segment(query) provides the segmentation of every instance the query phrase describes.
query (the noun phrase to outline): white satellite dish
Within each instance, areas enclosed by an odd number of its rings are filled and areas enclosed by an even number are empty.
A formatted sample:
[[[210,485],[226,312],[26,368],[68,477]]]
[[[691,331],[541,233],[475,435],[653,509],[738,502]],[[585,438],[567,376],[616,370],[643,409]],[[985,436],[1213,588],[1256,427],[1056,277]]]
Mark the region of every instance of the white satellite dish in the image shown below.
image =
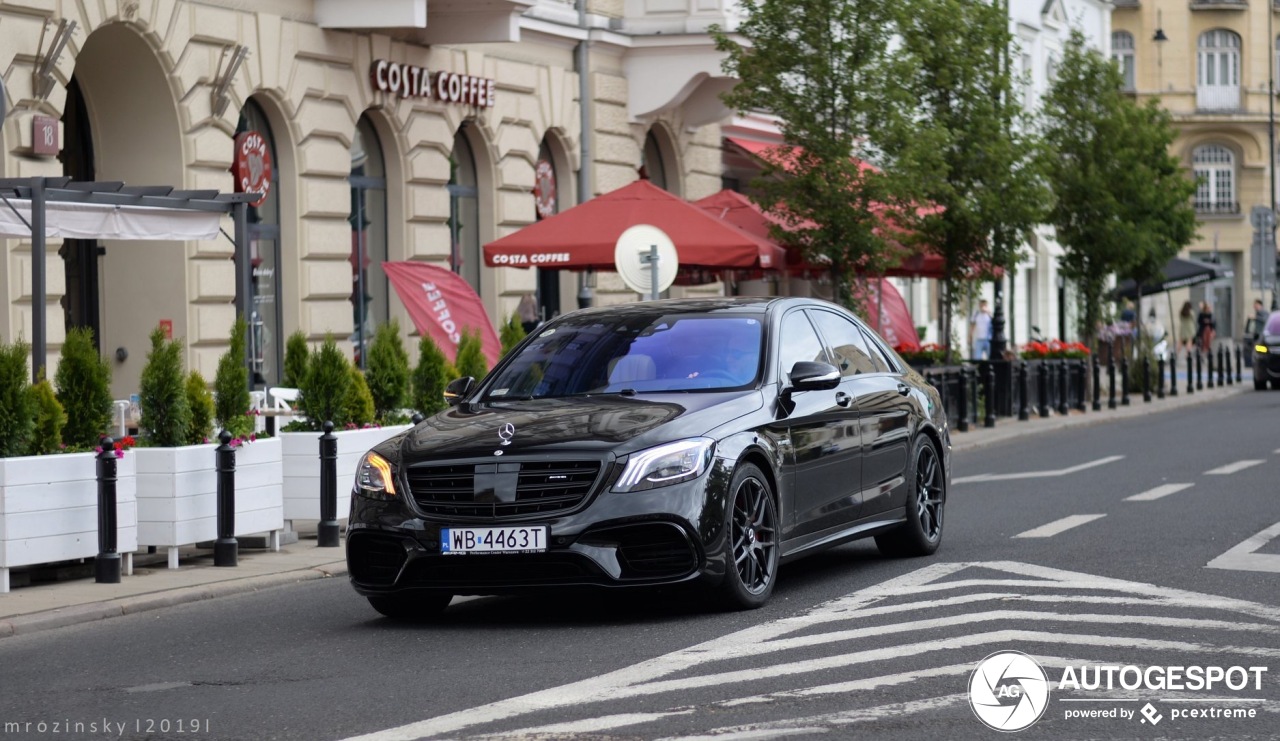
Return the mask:
[[[679,265],[677,252],[673,242],[662,230],[654,226],[642,224],[630,227],[617,239],[615,250],[615,266],[622,280],[631,289],[651,299],[657,299],[660,293],[670,287],[674,281]]]

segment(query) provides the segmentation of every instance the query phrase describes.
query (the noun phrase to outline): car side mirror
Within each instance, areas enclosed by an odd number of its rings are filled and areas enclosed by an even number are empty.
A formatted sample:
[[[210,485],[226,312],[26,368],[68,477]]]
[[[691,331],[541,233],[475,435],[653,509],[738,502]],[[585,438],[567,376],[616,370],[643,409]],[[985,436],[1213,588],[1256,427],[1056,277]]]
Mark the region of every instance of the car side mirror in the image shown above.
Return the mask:
[[[446,402],[451,406],[455,406],[470,393],[476,383],[474,377],[462,377],[449,382],[446,387],[443,395]]]
[[[799,361],[792,368],[789,374],[792,390],[799,391],[831,389],[837,387],[841,380],[841,372],[837,367],[825,362]]]

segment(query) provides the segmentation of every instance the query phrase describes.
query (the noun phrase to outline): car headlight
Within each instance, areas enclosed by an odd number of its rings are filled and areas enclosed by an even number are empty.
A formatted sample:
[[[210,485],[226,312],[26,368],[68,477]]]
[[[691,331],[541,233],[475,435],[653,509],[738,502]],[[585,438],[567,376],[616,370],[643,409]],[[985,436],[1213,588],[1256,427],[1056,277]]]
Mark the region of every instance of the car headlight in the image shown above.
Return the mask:
[[[1269,352],[1269,349],[1267,345],[1257,344],[1256,343],[1255,348],[1256,352],[1265,354]]]
[[[355,485],[355,492],[367,497],[377,499],[393,499],[397,496],[391,463],[377,453],[369,452],[361,460],[356,470]]]
[[[635,492],[667,486],[697,478],[707,469],[714,449],[715,441],[708,438],[694,438],[657,446],[631,454],[624,470],[612,489],[616,492]]]

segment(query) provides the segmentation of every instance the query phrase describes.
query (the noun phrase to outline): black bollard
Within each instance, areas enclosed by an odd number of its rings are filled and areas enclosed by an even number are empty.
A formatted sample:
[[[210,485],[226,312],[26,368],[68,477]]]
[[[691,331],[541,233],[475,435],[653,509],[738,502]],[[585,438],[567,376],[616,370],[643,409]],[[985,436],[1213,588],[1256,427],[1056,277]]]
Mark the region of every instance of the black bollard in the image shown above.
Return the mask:
[[[337,520],[337,474],[336,470],[337,452],[337,438],[333,433],[334,425],[330,420],[323,423],[323,433],[319,440],[320,470],[320,521],[317,527],[317,547],[339,547],[340,532]]]
[[[1068,414],[1070,409],[1068,397],[1070,366],[1067,360],[1060,361],[1059,372],[1059,384],[1058,405],[1057,410],[1059,414],[1064,415]]]
[[[1120,365],[1121,377],[1121,406],[1127,406],[1130,404],[1128,384],[1129,384],[1129,363],[1127,357],[1122,357]]]
[[[1230,385],[1232,381],[1231,376],[1227,368],[1227,362],[1229,358],[1229,352],[1220,344],[1217,351],[1218,369],[1218,386]]]
[[[1212,349],[1205,354],[1206,376],[1206,387],[1210,389],[1214,388],[1215,384],[1214,379],[1215,375],[1214,364],[1214,357]]]
[[[1203,355],[1200,349],[1197,347],[1195,354],[1195,374],[1196,390],[1204,390],[1204,385],[1202,372],[1203,368]]]
[[[1187,356],[1187,394],[1193,394],[1195,389],[1194,386],[1194,376],[1192,352],[1189,348]]]
[[[1116,409],[1117,405],[1116,400],[1116,370],[1114,358],[1109,358],[1108,367],[1109,396],[1108,401],[1108,409]]]
[[[217,539],[214,546],[214,565],[221,567],[235,567],[238,561],[238,542],[234,536],[235,524],[235,449],[229,444],[233,435],[226,429],[219,433],[220,444],[216,449],[217,501]]]
[[[95,583],[121,583],[121,557],[117,550],[117,460],[113,438],[105,437],[101,442],[102,449],[96,458],[98,529],[99,552],[95,561]]]
[[[992,363],[988,362],[983,364],[983,378],[985,402],[984,427],[990,428],[994,427],[996,423],[995,406],[995,375]]]
[[[1144,403],[1149,403],[1152,399],[1152,394],[1150,384],[1150,361],[1148,356],[1143,355],[1141,365],[1143,399]]]
[[[1091,356],[1093,390],[1092,407],[1093,411],[1101,411],[1101,385],[1100,366],[1096,354]]]
[[[1024,359],[1019,365],[1018,373],[1019,393],[1020,399],[1018,413],[1018,419],[1021,421],[1028,421],[1030,416],[1028,405],[1029,400],[1028,398],[1029,392],[1027,363]]]
[[[1242,348],[1238,345],[1235,346],[1235,383],[1242,383],[1242,361],[1243,353]]]
[[[426,418],[423,414],[419,412],[415,412],[411,417],[412,424],[416,425],[422,422]]]
[[[1158,370],[1157,375],[1158,380],[1156,394],[1157,398],[1161,399],[1165,398],[1165,358],[1161,355],[1157,361],[1157,366]]]
[[[1048,384],[1049,380],[1048,376],[1049,372],[1046,360],[1041,360],[1037,372],[1037,403],[1038,413],[1041,418],[1047,418],[1050,414],[1050,409],[1048,399]]]
[[[1178,396],[1177,373],[1177,355],[1176,348],[1170,358],[1169,365],[1169,378],[1170,388],[1169,392],[1170,396]]]

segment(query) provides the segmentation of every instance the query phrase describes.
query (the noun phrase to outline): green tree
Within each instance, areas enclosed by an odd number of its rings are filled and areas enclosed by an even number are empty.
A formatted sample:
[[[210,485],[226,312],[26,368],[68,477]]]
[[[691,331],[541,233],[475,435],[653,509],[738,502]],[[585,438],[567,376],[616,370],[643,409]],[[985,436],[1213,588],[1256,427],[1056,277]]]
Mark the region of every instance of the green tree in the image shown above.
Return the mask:
[[[190,412],[190,422],[186,435],[187,444],[202,444],[211,438],[216,411],[213,394],[209,391],[207,382],[198,371],[192,370],[187,376],[184,390]]]
[[[922,207],[903,214],[903,224],[910,226],[915,241],[929,246],[945,258],[943,336],[949,348],[951,315],[962,295],[957,282],[989,276],[995,267],[1011,268],[1034,227],[1043,221],[1051,197],[1039,166],[1040,143],[1021,104],[1021,81],[1010,72],[1009,51],[1015,40],[1010,32],[1006,3],[963,0],[904,0],[899,5],[901,16],[901,83],[914,104],[913,126],[891,130],[880,143],[892,156]]]
[[[215,377],[215,415],[219,425],[236,437],[247,437],[254,429],[254,421],[249,415],[251,400],[248,388],[249,377],[245,361],[247,322],[240,316],[233,324],[230,335],[230,343],[228,349],[219,359]]]
[[[483,352],[480,333],[469,330],[463,330],[458,346],[455,365],[460,378],[469,376],[479,380],[487,374],[488,368]]]
[[[412,375],[412,394],[411,405],[416,411],[429,416],[448,407],[443,396],[445,387],[451,378],[452,370],[445,355],[431,337],[425,334],[420,337],[419,344],[418,363]]]
[[[1065,251],[1060,263],[1063,275],[1078,286],[1083,307],[1081,332],[1091,342],[1095,339],[1109,277],[1114,273],[1146,282],[1156,278],[1165,262],[1195,237],[1195,214],[1189,201],[1195,186],[1168,150],[1174,135],[1170,115],[1153,100],[1139,106],[1122,91],[1122,76],[1114,63],[1085,48],[1084,35],[1073,30],[1056,78],[1044,102],[1041,121],[1046,142],[1045,167],[1056,198],[1049,218]]]
[[[763,177],[752,183],[755,201],[788,225],[776,236],[800,247],[811,262],[829,261],[837,302],[858,308],[852,287],[856,272],[882,272],[897,254],[880,229],[884,218],[902,207],[909,184],[900,180],[878,144],[883,140],[902,139],[910,101],[899,81],[903,72],[890,43],[897,30],[896,0],[741,0],[744,19],[733,36],[712,28],[718,50],[727,54],[723,69],[741,82],[723,97],[729,107],[744,112],[767,110],[778,116],[786,148],[769,157]]]
[[[299,405],[312,430],[321,430],[324,422],[332,421],[337,429],[341,429],[347,421],[348,396],[351,391],[352,382],[350,371],[351,364],[338,348],[332,336],[327,335],[321,347],[310,356],[306,373],[300,386]]]
[[[286,388],[299,388],[306,371],[310,351],[307,342],[306,335],[299,330],[292,333],[286,341],[284,364],[281,385]]]
[[[377,328],[370,347],[364,379],[371,394],[377,419],[384,422],[404,406],[408,398],[410,370],[408,357],[401,340],[398,322],[394,319]]]
[[[375,421],[375,401],[366,378],[366,374],[353,365],[350,365],[350,386],[345,407],[345,423],[352,424],[362,427]]]
[[[183,344],[178,340],[168,340],[163,328],[155,327],[150,335],[151,347],[142,371],[140,381],[141,430],[151,445],[159,447],[177,447],[187,442],[191,420],[191,413],[184,385]]]
[[[504,356],[527,336],[518,314],[513,313],[505,324],[501,327],[500,336],[502,353]]]
[[[110,423],[112,411],[112,400],[110,391],[111,373],[109,365],[99,354],[93,343],[93,331],[88,328],[73,328],[68,331],[62,347],[61,358],[55,377],[58,400],[67,414],[68,421],[63,430],[63,440],[69,447],[94,448]]]
[[[20,341],[10,344],[0,343],[0,430],[4,431],[0,436],[0,458],[26,455],[36,424],[36,399],[32,394],[27,361],[31,354],[30,344]]]
[[[43,455],[59,452],[62,441],[62,432],[68,417],[57,399],[54,389],[47,379],[43,378],[29,389],[36,409],[35,426],[27,452],[28,455]]]

